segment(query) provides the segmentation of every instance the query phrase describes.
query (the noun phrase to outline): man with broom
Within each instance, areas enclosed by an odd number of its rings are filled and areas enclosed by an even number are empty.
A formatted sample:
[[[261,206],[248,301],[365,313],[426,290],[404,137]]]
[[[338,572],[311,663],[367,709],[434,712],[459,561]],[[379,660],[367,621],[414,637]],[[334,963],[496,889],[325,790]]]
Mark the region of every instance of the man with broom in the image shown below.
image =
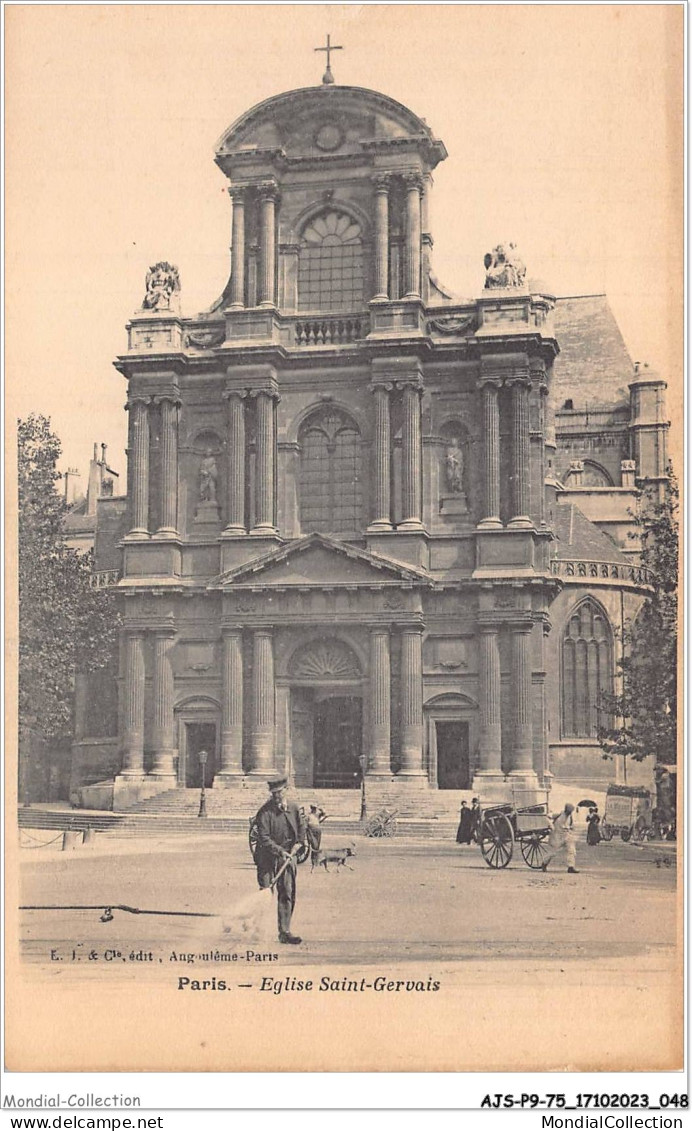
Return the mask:
[[[297,852],[306,841],[306,826],[302,812],[295,803],[286,801],[287,778],[281,778],[268,782],[271,797],[259,810],[256,817],[258,840],[257,873],[260,890],[276,886],[278,901],[278,920],[279,942],[286,944],[298,944],[303,940],[290,932],[291,919],[295,904],[296,894]]]

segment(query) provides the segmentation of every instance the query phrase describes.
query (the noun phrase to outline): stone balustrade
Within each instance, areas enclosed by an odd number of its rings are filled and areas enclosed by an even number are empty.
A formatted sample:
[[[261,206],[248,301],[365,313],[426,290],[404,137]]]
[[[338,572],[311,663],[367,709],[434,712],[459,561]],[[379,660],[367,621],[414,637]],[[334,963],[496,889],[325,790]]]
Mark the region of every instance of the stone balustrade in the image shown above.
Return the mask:
[[[116,569],[114,570],[108,570],[96,571],[91,574],[89,581],[90,587],[97,589],[109,587],[117,584],[120,579],[120,571]]]
[[[649,587],[653,586],[653,577],[650,570],[640,565],[620,562],[606,562],[593,560],[563,559],[556,559],[551,562],[551,570],[554,575],[568,579],[584,579],[590,582],[594,580],[613,580],[629,582],[635,585],[645,586]]]
[[[351,344],[365,337],[369,331],[369,321],[366,316],[358,314],[338,315],[340,316],[297,319],[294,325],[294,341],[297,346],[322,346],[345,345]]]

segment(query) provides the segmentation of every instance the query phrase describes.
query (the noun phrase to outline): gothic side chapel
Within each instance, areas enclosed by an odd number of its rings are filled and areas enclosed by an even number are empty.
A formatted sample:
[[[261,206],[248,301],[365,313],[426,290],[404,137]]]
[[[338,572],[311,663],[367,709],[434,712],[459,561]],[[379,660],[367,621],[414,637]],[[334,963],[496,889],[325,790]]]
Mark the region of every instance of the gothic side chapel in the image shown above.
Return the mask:
[[[479,266],[478,295],[461,300],[432,274],[428,209],[435,171],[448,154],[424,120],[385,94],[334,83],[329,65],[323,84],[273,96],[242,115],[218,140],[215,162],[229,183],[231,273],[224,294],[193,318],[181,315],[179,270],[163,260],[150,268],[142,308],[129,320],[127,348],[115,365],[128,384],[128,510],[117,561],[123,623],[118,675],[119,703],[109,735],[78,734],[71,785],[85,804],[192,809],[204,771],[211,813],[249,811],[266,792],[266,779],[286,772],[299,791],[329,794],[329,812],[357,813],[362,774],[371,804],[387,803],[423,817],[456,812],[460,790],[498,796],[510,781],[526,789],[609,779],[596,739],[599,693],[614,686],[622,616],[633,616],[647,592],[647,578],[637,563],[628,514],[644,490],[657,490],[666,475],[664,381],[645,370],[635,372],[603,296],[560,299],[530,277],[513,243],[496,246]]]

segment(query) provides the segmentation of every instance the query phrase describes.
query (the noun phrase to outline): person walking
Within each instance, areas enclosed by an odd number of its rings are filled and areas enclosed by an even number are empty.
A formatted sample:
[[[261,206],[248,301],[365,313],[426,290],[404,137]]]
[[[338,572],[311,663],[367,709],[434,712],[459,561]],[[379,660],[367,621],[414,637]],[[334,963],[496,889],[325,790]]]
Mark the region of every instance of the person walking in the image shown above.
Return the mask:
[[[262,889],[270,887],[275,880],[278,904],[278,941],[287,944],[299,944],[303,939],[291,933],[290,926],[296,900],[297,851],[306,843],[306,826],[303,813],[295,803],[286,801],[287,779],[281,778],[268,782],[271,797],[260,809],[256,816],[258,841],[257,868],[258,885]]]
[[[571,874],[578,874],[576,867],[576,842],[573,825],[573,819],[574,807],[571,803],[567,803],[562,812],[555,819],[548,838],[550,849],[542,865],[543,872],[547,871],[548,865],[555,856],[564,851],[567,865],[567,872]]]

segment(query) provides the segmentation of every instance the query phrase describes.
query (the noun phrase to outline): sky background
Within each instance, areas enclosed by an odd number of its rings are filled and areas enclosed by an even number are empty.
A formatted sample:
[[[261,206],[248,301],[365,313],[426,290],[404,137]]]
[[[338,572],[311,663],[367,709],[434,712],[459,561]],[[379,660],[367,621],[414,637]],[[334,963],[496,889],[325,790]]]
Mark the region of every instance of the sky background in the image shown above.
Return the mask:
[[[670,415],[680,420],[682,273],[682,6],[313,5],[24,6],[6,7],[7,159],[7,421],[34,411],[48,415],[63,444],[62,468],[76,466],[85,476],[94,441],[108,443],[109,461],[125,482],[125,382],[111,363],[126,347],[125,323],[141,304],[147,267],[165,258],[179,267],[184,315],[208,308],[221,292],[229,274],[230,205],[224,176],[213,161],[215,143],[229,125],[254,104],[279,92],[320,83],[325,57],[313,51],[329,34],[344,49],[332,56],[336,82],[383,91],[425,118],[450,155],[437,169],[431,203],[434,273],[453,293],[474,298],[483,289],[483,254],[499,242],[515,241],[532,277],[546,280],[558,295],[607,293],[633,360],[647,360],[668,379]]]

